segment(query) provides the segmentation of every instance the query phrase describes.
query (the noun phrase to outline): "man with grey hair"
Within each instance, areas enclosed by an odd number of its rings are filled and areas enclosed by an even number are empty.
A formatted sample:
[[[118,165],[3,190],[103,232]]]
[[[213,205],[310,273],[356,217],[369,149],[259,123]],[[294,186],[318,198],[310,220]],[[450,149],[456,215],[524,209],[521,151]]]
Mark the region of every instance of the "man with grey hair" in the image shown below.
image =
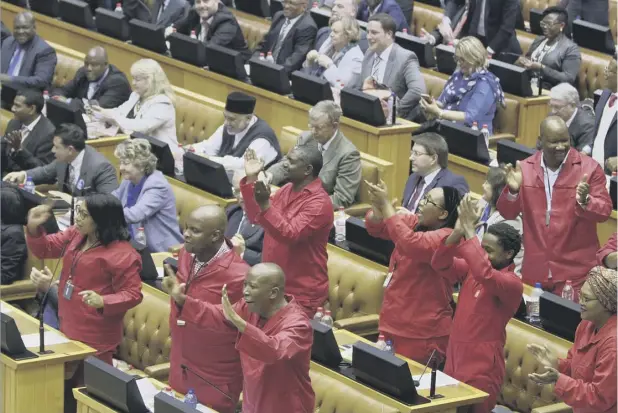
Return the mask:
[[[594,125],[595,121],[591,113],[581,108],[579,104],[579,93],[571,84],[565,83],[560,83],[552,88],[550,92],[549,114],[557,116],[564,120],[568,128],[571,140],[571,146],[575,148],[579,151],[588,155],[591,155],[591,148],[594,138]]]
[[[309,111],[309,125],[310,131],[302,133],[298,139],[296,146],[310,145],[317,146],[323,157],[323,166],[319,174],[326,191],[330,196],[334,208],[347,207],[353,204],[356,199],[361,180],[361,167],[360,154],[354,144],[347,139],[339,129],[339,124],[342,113],[341,109],[335,102],[327,100],[319,102]],[[280,185],[289,180],[289,172],[285,166],[286,162],[282,161],[268,168],[266,172],[267,179],[271,184]]]

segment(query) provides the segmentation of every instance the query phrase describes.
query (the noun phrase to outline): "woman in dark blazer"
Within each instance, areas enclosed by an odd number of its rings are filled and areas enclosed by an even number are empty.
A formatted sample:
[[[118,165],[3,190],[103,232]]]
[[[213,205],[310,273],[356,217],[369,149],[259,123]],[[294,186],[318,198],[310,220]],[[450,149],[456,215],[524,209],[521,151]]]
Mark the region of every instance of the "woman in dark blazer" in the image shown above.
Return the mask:
[[[17,280],[22,279],[24,267],[27,257],[27,250],[24,231],[24,226],[26,219],[24,201],[18,190],[14,188],[3,187],[0,192],[1,242],[1,269],[0,276],[2,285],[10,284]]]
[[[581,56],[578,46],[564,34],[568,18],[565,10],[558,7],[550,7],[544,10],[541,25],[544,34],[535,39],[525,56],[518,59],[517,63],[531,72],[531,82],[537,88],[539,75],[542,79],[542,85],[544,89],[548,89],[560,83],[571,83],[574,87],[581,63]]]

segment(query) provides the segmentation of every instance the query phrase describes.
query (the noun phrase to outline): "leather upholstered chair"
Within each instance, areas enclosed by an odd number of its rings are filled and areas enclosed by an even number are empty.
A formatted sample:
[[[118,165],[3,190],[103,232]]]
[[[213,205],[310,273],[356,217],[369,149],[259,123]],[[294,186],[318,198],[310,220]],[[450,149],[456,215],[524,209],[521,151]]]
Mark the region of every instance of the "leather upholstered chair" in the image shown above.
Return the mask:
[[[209,138],[224,121],[224,117],[223,113],[225,104],[216,100],[200,95],[194,93],[182,88],[174,87],[174,91],[176,94],[176,120],[177,136],[179,144],[193,144]]]
[[[57,65],[56,65],[52,82],[52,87],[55,88],[61,87],[63,86],[75,77],[75,75],[80,68],[84,65],[83,60],[80,60],[61,53],[57,53]]]

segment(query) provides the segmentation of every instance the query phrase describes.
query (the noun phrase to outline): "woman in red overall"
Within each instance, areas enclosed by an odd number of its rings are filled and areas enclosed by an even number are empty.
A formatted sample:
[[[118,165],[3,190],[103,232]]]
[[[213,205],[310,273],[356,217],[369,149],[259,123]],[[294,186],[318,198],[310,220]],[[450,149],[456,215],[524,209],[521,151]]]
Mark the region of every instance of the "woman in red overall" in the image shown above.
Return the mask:
[[[392,340],[395,352],[425,365],[433,351],[437,351],[439,360],[444,360],[452,321],[452,283],[445,280],[436,283],[437,275],[431,266],[432,255],[442,240],[450,234],[457,219],[457,209],[460,199],[458,191],[452,187],[432,188],[419,203],[418,213],[397,214],[389,200],[384,182],[377,186],[367,182],[373,201],[373,209],[368,212],[366,219],[366,226],[369,233],[374,236],[391,240],[396,244],[390,260],[389,273],[384,284],[384,296],[379,323],[379,330],[387,338]]]

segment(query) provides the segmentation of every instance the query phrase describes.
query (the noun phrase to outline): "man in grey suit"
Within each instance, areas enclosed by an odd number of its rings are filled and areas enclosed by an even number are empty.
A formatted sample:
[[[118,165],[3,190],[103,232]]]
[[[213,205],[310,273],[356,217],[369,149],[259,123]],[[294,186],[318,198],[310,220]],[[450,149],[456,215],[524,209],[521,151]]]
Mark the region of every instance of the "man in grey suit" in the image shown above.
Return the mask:
[[[319,175],[325,189],[330,196],[334,208],[347,207],[353,204],[357,198],[362,174],[361,167],[360,154],[356,147],[339,131],[339,124],[342,112],[339,106],[332,101],[320,101],[309,111],[309,120],[310,132],[305,132],[298,138],[297,145],[317,145],[323,155],[323,165]],[[271,184],[280,185],[287,180],[287,170],[286,159],[270,167],[266,172],[266,176]]]
[[[568,83],[560,83],[552,88],[550,91],[549,114],[557,116],[564,120],[568,128],[571,139],[571,146],[587,155],[592,154],[592,147],[594,139],[594,130],[595,120],[592,114],[579,106],[579,94],[576,88]]]
[[[29,12],[21,12],[14,17],[14,33],[2,42],[0,64],[0,82],[9,82],[18,87],[26,87],[44,90],[51,84],[57,61],[56,51],[36,34],[34,16]]]
[[[424,79],[420,71],[417,57],[414,53],[405,49],[393,42],[396,30],[396,24],[392,17],[384,13],[378,13],[369,18],[367,32],[367,36],[369,44],[369,49],[365,55],[362,66],[360,77],[356,77],[351,82],[351,86],[362,91],[368,91],[387,87],[394,92],[398,98],[397,111],[397,116],[413,121],[419,115],[421,94],[426,92]]]
[[[125,0],[122,7],[125,15],[130,18],[135,18],[139,20],[157,25],[161,27],[167,27],[183,20],[187,17],[191,6],[186,0]]]
[[[35,185],[55,183],[60,191],[81,196],[90,193],[110,193],[118,187],[116,172],[112,164],[102,155],[90,146],[86,145],[86,137],[81,128],[72,124],[62,124],[56,131],[53,141],[53,151],[56,159],[50,164],[25,171],[8,173],[3,180],[19,184],[25,182],[27,176],[32,178]]]

